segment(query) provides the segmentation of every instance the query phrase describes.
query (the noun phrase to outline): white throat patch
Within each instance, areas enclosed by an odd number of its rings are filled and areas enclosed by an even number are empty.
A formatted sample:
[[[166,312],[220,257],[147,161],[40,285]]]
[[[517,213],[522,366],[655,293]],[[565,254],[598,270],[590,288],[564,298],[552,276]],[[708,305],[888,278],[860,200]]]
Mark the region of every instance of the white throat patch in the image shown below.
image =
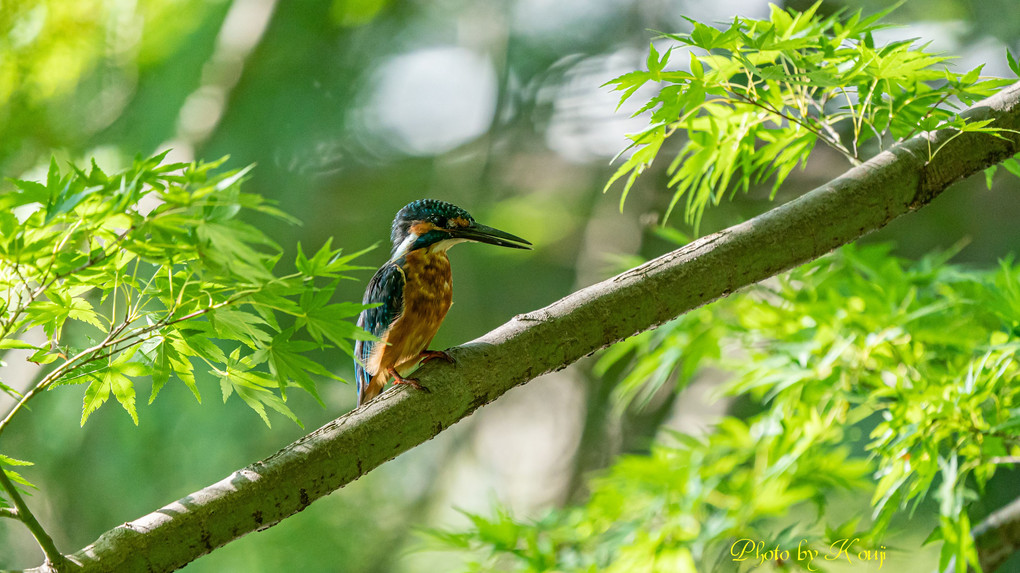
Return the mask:
[[[394,261],[408,254],[411,248],[420,236],[412,233],[407,236],[400,244],[394,252],[390,260]],[[460,243],[469,241],[469,239],[461,238],[452,238],[439,241],[429,246],[427,250],[428,253],[444,252],[453,246]]]
[[[453,238],[449,239],[446,239],[433,244],[428,249],[428,253],[439,252],[445,252],[451,247],[457,244],[468,241],[468,239],[460,238]]]

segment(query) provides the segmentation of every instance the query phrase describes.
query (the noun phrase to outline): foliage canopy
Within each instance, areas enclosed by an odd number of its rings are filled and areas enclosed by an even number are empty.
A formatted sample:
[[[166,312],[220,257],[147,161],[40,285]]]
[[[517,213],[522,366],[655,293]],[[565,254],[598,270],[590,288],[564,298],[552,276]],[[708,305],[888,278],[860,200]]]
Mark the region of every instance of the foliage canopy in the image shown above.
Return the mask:
[[[81,424],[113,396],[137,425],[136,385],[151,379],[150,404],[172,378],[179,380],[201,401],[195,378],[195,365],[207,368],[219,381],[224,401],[235,393],[269,425],[267,407],[301,424],[286,403],[288,387],[299,387],[319,400],[315,377],[338,379],[309,355],[320,349],[335,347],[352,354],[351,340],[366,335],[347,319],[360,313],[361,304],[330,302],[337,283],[352,269],[352,258],[326,243],[309,258],[298,245],[296,271],[283,276],[273,273],[283,250],[259,229],[237,218],[245,210],[287,220],[292,220],[262,197],[240,191],[248,170],[216,171],[220,163],[162,164],[164,154],[140,160],[121,173],[107,175],[94,162],[88,171],[73,166],[63,174],[54,160],[44,181],[14,181],[15,190],[0,195],[0,349],[29,350],[29,360],[43,367],[42,377],[22,392],[0,380],[0,389],[19,401],[0,423],[2,433],[16,414],[38,393],[62,385],[84,385]],[[33,328],[43,331],[45,343],[27,342]],[[3,455],[0,464],[9,466],[26,463]],[[10,490],[0,497],[0,509],[10,507]],[[5,470],[15,481],[28,482],[11,470]]]
[[[838,152],[854,166],[887,147],[925,131],[947,128],[996,134],[985,122],[966,122],[956,115],[960,109],[990,95],[1013,81],[980,76],[982,65],[961,75],[944,67],[949,57],[927,52],[914,38],[877,46],[872,34],[885,26],[879,22],[888,11],[865,18],[858,12],[845,19],[842,12],[823,18],[816,14],[821,1],[806,11],[784,10],[772,4],[768,20],[736,18],[729,27],[720,30],[690,19],[693,30],[685,34],[664,34],[661,39],[676,42],[661,55],[651,43],[646,70],[630,72],[607,83],[622,92],[621,105],[648,83],[658,84],[658,91],[634,115],[651,111],[649,128],[630,137],[632,153],[605,186],[625,177],[621,206],[636,179],[659,154],[666,140],[680,132],[685,138],[667,170],[674,193],[666,217],[683,198],[685,221],[697,227],[705,208],[740,189],[746,192],[753,186],[771,179],[773,194],[797,165],[803,165],[819,141]],[[676,55],[688,52],[687,69],[677,69]],[[1020,65],[1009,55],[1010,68],[1020,75]]]

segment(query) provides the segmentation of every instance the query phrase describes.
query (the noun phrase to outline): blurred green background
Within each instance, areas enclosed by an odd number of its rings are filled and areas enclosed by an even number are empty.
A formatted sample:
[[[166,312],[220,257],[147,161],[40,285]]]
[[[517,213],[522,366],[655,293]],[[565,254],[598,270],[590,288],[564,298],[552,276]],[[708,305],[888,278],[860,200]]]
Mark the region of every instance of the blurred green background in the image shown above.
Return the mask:
[[[387,257],[389,224],[401,205],[428,196],[460,204],[480,221],[526,237],[537,246],[528,253],[472,245],[454,249],[455,303],[433,346],[439,349],[465,342],[508,320],[609,275],[626,261],[660,254],[671,247],[653,231],[670,198],[660,164],[640,179],[621,214],[616,189],[601,193],[626,134],[645,124],[601,84],[641,65],[654,31],[686,30],[684,16],[707,22],[767,15],[764,1],[503,0],[499,1],[275,0],[4,0],[0,2],[0,176],[38,178],[52,155],[75,162],[94,156],[103,168],[114,169],[134,156],[172,147],[171,160],[230,158],[228,166],[258,165],[245,189],[272,198],[304,225],[259,221],[292,256],[299,241],[308,253],[332,235],[348,252],[380,244],[360,262],[375,267]],[[484,512],[496,500],[527,516],[584,495],[583,475],[604,466],[620,451],[640,451],[661,427],[703,427],[726,404],[705,404],[697,388],[646,416],[615,420],[608,415],[608,386],[583,363],[530,383],[439,436],[268,531],[251,535],[191,564],[186,571],[440,571],[457,569],[457,555],[424,551],[415,528],[462,523],[455,507]],[[117,407],[102,408],[80,429],[81,389],[64,386],[37,402],[4,436],[3,451],[38,464],[25,474],[41,488],[29,501],[64,551],[76,550],[119,523],[138,517],[276,451],[304,432],[280,416],[270,430],[239,400],[222,404],[214,380],[206,379],[200,406],[183,387],[169,386],[154,406],[141,406],[139,428]],[[867,240],[893,240],[907,257],[969,241],[957,259],[987,266],[1020,244],[1020,209],[1016,181],[1001,177],[990,191],[980,177],[965,182],[921,212],[899,220]],[[986,63],[985,74],[1006,76],[1005,47],[1020,52],[1020,24],[1013,0],[912,0],[894,12],[884,40],[917,37],[956,57],[959,70]],[[353,387],[326,381],[322,388],[326,411],[305,395],[293,394],[291,404],[310,430],[354,407]],[[20,524],[0,521],[0,569],[36,566],[41,556]],[[805,171],[794,173],[777,199],[786,201],[846,170],[839,157],[820,149]],[[701,233],[726,227],[770,208],[767,188],[707,211]],[[3,379],[17,388],[34,372],[9,357]],[[886,8],[885,1],[825,1],[822,10]],[[325,365],[348,379],[353,371],[346,355],[325,356]],[[371,270],[341,288],[344,299],[359,300]]]

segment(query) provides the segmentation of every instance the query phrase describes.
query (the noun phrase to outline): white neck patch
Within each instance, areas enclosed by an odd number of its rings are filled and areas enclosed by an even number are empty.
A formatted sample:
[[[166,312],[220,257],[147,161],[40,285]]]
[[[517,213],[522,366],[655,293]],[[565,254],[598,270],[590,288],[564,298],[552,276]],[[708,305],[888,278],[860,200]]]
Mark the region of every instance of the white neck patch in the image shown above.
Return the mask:
[[[395,250],[393,255],[390,260],[394,261],[408,254],[411,248],[420,236],[412,233],[405,238]],[[431,245],[427,249],[428,253],[444,252],[453,246],[460,243],[469,241],[469,239],[461,238],[452,238],[439,241]]]
[[[419,237],[417,234],[410,233],[398,247],[394,251],[393,255],[390,260],[394,261],[406,255],[410,248]]]
[[[468,239],[460,238],[453,238],[449,239],[446,239],[433,244],[428,249],[428,253],[439,252],[444,252],[453,246],[460,243],[469,241]]]

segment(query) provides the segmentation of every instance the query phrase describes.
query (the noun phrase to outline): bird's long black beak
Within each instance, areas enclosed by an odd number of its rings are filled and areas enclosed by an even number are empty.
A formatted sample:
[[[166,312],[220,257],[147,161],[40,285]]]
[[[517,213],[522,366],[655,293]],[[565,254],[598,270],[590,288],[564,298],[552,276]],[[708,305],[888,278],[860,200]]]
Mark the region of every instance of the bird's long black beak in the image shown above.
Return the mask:
[[[453,237],[500,246],[521,249],[531,249],[531,243],[524,239],[503,231],[490,227],[472,222],[470,226],[452,230],[451,234]]]

